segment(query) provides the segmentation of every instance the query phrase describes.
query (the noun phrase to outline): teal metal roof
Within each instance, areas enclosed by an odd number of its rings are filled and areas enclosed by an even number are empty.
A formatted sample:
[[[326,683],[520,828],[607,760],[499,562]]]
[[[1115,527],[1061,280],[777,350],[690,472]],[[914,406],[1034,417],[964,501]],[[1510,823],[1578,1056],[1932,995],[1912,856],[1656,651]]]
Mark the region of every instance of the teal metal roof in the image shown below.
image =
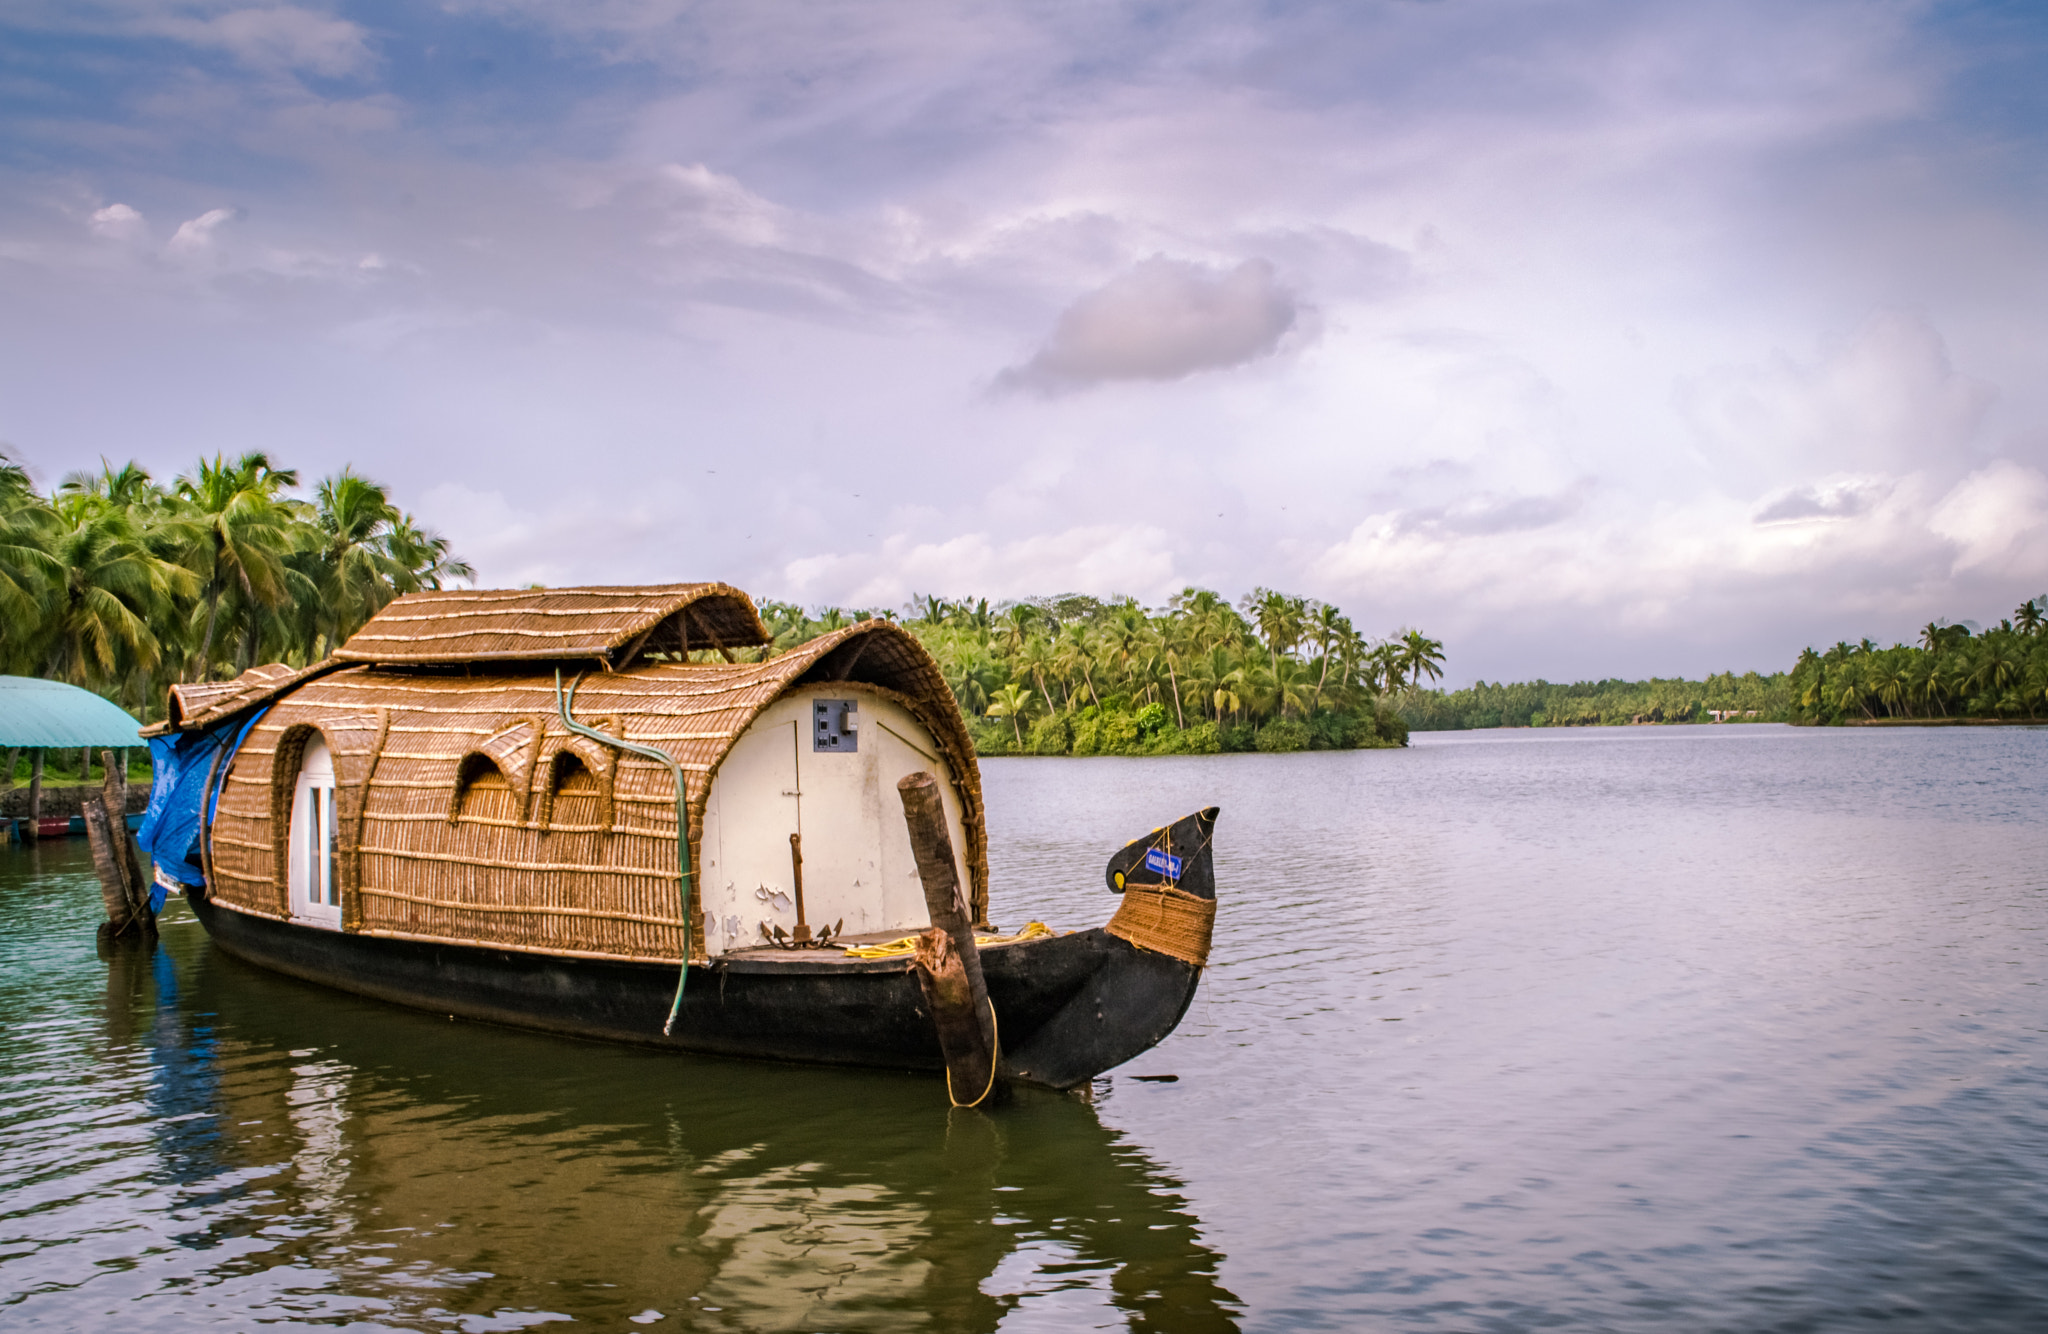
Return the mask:
[[[116,705],[88,691],[62,682],[15,676],[0,676],[0,746],[67,748],[99,747],[116,748],[141,746],[137,721]]]

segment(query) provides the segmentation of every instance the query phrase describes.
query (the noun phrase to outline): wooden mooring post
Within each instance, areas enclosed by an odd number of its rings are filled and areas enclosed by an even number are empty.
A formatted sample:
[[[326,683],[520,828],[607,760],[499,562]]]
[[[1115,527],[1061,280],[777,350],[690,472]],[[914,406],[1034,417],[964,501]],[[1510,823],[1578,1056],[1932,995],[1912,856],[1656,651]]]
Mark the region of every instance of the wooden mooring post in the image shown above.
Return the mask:
[[[993,1089],[999,1054],[996,1026],[974,939],[972,914],[964,899],[937,781],[930,772],[917,772],[900,780],[898,786],[932,926],[919,936],[913,956],[913,968],[932,1016],[946,1066],[949,1095],[955,1106],[979,1106]]]
[[[41,815],[42,782],[44,767],[44,751],[40,746],[31,751],[31,768],[27,818],[21,826],[26,842],[37,842],[40,836],[39,824]]]
[[[105,774],[101,793],[84,796],[80,804],[95,870],[100,881],[107,920],[100,930],[103,937],[120,937],[137,928],[145,935],[155,932],[155,917],[150,905],[150,887],[142,878],[139,860],[127,827],[125,765],[116,765],[113,752],[104,752]]]

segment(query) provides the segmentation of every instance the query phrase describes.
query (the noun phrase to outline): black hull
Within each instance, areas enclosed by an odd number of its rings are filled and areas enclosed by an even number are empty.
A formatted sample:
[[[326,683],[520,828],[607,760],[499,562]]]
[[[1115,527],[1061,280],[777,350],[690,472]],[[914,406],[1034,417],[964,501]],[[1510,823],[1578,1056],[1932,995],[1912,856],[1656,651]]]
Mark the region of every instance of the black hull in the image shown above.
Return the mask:
[[[908,960],[857,961],[809,954],[741,958],[693,969],[671,1036],[661,1033],[676,987],[675,966],[576,958],[357,935],[265,919],[219,907],[196,895],[193,909],[214,940],[232,955],[277,972],[385,1001],[461,1018],[606,1041],[755,1059],[940,1071],[944,1061]],[[982,967],[998,1018],[1004,1077],[1058,1089],[1072,1088],[1154,1046],[1174,1029],[1193,997],[1201,969],[1094,930],[983,950]]]

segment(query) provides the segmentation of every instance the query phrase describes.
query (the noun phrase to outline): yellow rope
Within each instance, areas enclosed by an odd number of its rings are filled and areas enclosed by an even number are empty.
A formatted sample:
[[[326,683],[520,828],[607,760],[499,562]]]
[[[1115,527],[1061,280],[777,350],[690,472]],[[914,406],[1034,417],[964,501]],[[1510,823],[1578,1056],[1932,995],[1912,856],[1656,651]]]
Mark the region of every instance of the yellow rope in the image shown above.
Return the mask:
[[[953,1093],[950,1066],[946,1067],[945,1073],[949,1099],[953,1107],[970,1109],[979,1106],[989,1095],[993,1088],[1000,1059],[1000,1040],[996,1011],[991,997],[989,1003],[992,1028],[995,1045],[992,1052],[988,1084],[983,1093],[973,1103],[961,1104]]]
[[[877,944],[845,947],[844,954],[848,958],[871,959],[897,957],[911,954],[919,937],[915,935]],[[1034,921],[1012,935],[976,934],[975,939],[977,947],[1007,944],[1056,935],[1045,923]]]

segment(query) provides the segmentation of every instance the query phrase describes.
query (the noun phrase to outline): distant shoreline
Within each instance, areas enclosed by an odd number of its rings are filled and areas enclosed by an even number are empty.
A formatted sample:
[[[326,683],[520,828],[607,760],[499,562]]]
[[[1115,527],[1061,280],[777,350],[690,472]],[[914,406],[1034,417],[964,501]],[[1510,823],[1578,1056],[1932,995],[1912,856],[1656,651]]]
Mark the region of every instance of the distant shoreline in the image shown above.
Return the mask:
[[[2025,726],[2048,727],[2048,719],[2027,719],[1964,717],[1944,718],[1897,718],[1846,720],[1839,725],[1857,727],[1939,727],[1962,726]]]

